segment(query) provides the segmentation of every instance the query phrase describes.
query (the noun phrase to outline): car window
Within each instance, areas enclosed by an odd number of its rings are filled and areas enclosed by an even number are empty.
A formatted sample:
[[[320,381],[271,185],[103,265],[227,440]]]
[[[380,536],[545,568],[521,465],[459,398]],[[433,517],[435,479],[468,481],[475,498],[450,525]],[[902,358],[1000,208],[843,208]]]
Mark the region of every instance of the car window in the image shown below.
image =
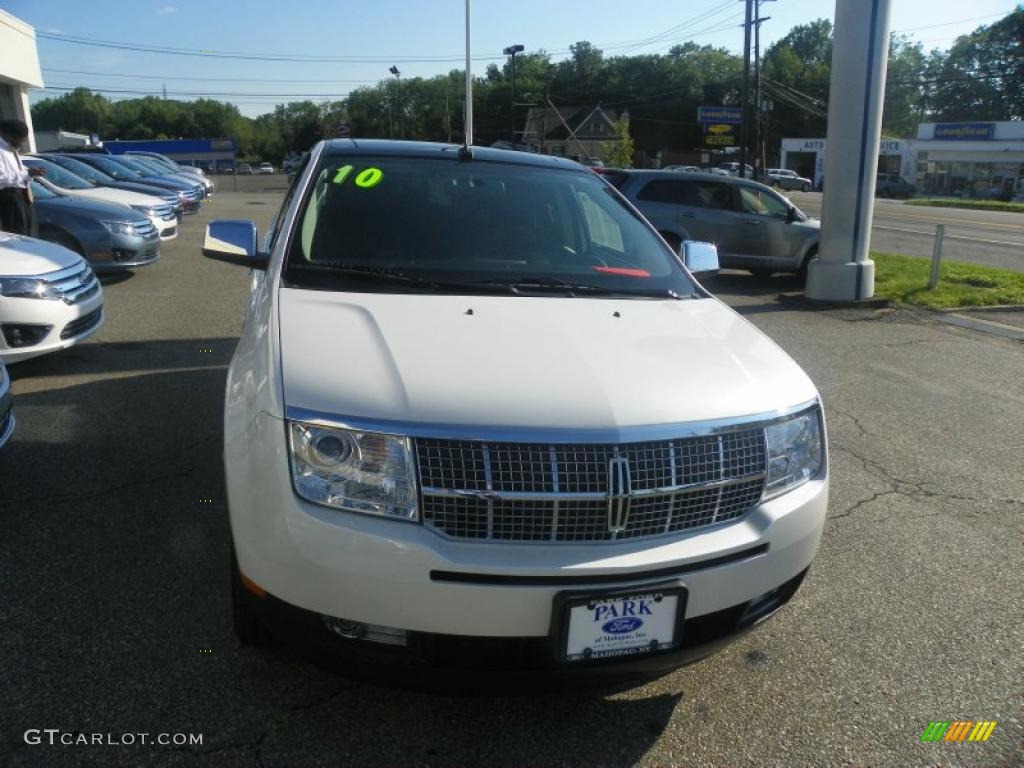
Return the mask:
[[[95,165],[114,178],[120,180],[133,180],[142,177],[139,173],[106,157],[95,155],[90,158],[90,161],[85,161]]]
[[[742,184],[740,191],[741,208],[743,212],[760,215],[785,217],[790,207],[771,192]]]
[[[52,158],[52,162],[89,181],[94,181],[101,184],[109,182],[113,180],[111,176],[96,169],[91,166],[76,159],[68,157],[57,156]]]
[[[525,165],[398,156],[330,155],[322,158],[298,217],[285,268],[284,281],[295,288],[342,284],[334,290],[416,291],[415,284],[353,276],[353,268],[436,282],[430,290],[444,290],[444,284],[486,283],[487,291],[509,296],[508,285],[520,282],[552,281],[625,292],[669,290],[681,295],[692,295],[694,287],[677,260],[643,218],[634,213],[614,189],[592,173]]]
[[[43,168],[45,172],[45,178],[55,185],[62,188],[79,190],[88,189],[93,189],[93,185],[76,175],[54,163],[49,163],[33,158],[24,158],[24,164],[28,167]]]
[[[703,181],[687,181],[682,183],[681,196],[681,204],[685,206],[707,208],[718,210],[734,210],[733,197],[730,185],[719,182]]]
[[[638,199],[642,201],[672,204],[680,204],[682,199],[681,182],[667,179],[657,179],[647,183],[641,190],[638,195]]]

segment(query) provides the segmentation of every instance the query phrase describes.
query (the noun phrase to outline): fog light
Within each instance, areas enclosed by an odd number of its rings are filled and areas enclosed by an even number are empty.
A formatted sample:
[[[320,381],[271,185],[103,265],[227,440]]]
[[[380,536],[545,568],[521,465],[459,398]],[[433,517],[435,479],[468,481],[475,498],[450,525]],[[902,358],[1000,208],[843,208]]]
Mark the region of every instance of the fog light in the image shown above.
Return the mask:
[[[347,639],[358,639],[362,638],[366,630],[366,625],[362,623],[326,616],[324,616],[324,622],[328,629],[340,636]]]
[[[407,645],[407,630],[347,620],[323,615],[324,625],[331,631],[341,637],[351,640],[362,640],[382,644],[402,646]]]
[[[113,260],[116,262],[124,262],[131,261],[135,255],[134,251],[123,249],[112,249]]]
[[[15,348],[30,347],[42,341],[52,329],[53,325],[19,324],[4,324],[1,329],[8,347]]]

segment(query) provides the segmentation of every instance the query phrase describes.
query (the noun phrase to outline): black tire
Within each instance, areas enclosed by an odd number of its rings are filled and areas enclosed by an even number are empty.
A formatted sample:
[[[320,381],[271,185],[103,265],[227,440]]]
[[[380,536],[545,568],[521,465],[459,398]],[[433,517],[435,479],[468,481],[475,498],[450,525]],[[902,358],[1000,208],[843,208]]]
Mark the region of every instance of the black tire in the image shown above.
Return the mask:
[[[252,597],[243,586],[241,575],[233,547],[231,557],[231,605],[233,632],[241,645],[257,647],[269,645],[269,637],[252,605]]]
[[[807,275],[809,267],[809,263],[818,255],[818,247],[814,246],[807,254],[803,260],[797,272],[799,278],[802,284],[806,284]]]

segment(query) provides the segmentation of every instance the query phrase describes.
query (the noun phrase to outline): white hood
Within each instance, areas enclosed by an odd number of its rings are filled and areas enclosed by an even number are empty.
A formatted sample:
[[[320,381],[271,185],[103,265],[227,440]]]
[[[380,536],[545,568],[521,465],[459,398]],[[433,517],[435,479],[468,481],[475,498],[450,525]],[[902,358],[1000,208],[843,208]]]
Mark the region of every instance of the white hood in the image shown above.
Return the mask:
[[[162,205],[166,202],[159,197],[132,191],[106,187],[99,187],[90,189],[71,189],[59,188],[61,193],[76,197],[80,197],[128,206],[143,205],[149,207]]]
[[[74,266],[83,260],[81,256],[60,245],[32,238],[0,231],[0,276],[32,276],[41,275]]]
[[[363,419],[443,424],[518,427],[616,428],[735,417],[772,412],[811,400],[818,394],[810,379],[781,349],[745,320],[716,300],[633,300],[335,293],[282,288],[278,294],[285,405]]]

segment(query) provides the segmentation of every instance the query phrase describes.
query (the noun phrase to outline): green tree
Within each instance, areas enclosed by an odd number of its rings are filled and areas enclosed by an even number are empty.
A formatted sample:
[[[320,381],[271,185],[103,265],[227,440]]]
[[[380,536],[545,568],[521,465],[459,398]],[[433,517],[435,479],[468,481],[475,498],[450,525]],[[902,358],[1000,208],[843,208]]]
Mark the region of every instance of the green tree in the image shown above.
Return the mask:
[[[622,115],[615,123],[615,129],[616,141],[605,143],[605,162],[614,168],[629,168],[633,167],[634,144],[630,135],[629,120]]]

